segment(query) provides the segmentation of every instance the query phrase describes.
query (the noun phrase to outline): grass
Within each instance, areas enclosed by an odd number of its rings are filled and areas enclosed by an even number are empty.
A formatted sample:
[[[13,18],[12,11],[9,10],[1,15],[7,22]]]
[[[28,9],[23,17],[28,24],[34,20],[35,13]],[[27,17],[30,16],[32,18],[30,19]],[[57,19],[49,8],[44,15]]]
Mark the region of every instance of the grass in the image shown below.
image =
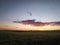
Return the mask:
[[[60,31],[35,31],[37,32],[33,31],[29,31],[31,32],[27,31],[26,32],[24,31],[25,32],[21,31],[2,31],[1,29],[0,34],[0,45],[60,45]]]

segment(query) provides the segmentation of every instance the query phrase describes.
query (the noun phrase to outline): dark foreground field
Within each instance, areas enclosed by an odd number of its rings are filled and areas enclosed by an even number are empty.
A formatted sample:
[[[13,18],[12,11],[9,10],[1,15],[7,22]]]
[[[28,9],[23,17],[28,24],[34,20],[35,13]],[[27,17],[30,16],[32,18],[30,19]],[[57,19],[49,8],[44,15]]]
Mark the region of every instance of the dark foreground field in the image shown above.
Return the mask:
[[[0,45],[60,45],[60,31],[43,31],[37,32],[39,31],[34,32],[30,31],[31,32],[27,32],[19,31],[21,32],[17,31],[0,31]]]

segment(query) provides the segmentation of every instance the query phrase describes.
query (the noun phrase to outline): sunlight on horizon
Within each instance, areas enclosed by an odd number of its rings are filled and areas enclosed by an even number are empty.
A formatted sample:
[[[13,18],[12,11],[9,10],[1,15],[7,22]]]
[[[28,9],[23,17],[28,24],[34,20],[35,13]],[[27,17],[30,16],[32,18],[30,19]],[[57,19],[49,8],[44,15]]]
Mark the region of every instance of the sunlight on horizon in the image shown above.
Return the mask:
[[[5,25],[7,26],[1,25],[0,26],[0,30],[5,30],[3,29],[10,30],[23,30],[27,31],[31,30],[34,31],[35,30],[40,31],[44,31],[48,30],[46,31],[51,30],[60,30],[60,26],[49,26],[51,25],[44,26],[40,27],[42,26],[38,26],[26,25],[21,24],[19,25],[18,23],[17,25],[9,26]]]

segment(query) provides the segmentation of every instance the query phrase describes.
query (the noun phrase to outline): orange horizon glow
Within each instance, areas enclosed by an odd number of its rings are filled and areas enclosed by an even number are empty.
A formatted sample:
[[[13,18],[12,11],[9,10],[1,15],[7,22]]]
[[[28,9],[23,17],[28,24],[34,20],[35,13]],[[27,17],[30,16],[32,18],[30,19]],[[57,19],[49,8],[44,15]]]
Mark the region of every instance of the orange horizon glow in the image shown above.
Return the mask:
[[[0,26],[0,30],[22,30],[26,31],[33,30],[31,31],[37,30],[41,31],[50,30],[60,30],[60,26],[49,26],[51,25],[45,26],[41,26],[43,27],[38,26],[26,25],[18,25],[17,23],[17,26],[6,26],[2,25]]]

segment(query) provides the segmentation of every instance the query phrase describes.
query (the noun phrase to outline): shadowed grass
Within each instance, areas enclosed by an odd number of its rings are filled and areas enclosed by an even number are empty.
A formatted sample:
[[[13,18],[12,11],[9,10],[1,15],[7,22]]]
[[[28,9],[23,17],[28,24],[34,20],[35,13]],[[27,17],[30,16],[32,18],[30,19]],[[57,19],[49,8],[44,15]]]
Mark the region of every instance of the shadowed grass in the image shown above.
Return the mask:
[[[60,31],[29,31],[31,32],[27,31],[26,32],[24,31],[25,32],[21,31],[0,31],[0,45],[56,45],[54,44],[59,45],[60,45]]]

